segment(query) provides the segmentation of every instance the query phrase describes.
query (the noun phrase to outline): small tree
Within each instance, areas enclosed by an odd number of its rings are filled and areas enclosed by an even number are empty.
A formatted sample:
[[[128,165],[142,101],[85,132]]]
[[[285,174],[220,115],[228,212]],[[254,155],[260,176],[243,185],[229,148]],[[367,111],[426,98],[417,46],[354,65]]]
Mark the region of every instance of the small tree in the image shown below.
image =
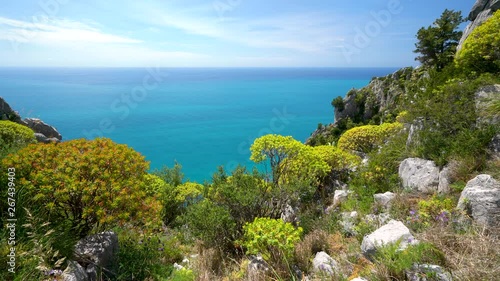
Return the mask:
[[[446,9],[442,14],[440,18],[435,21],[433,25],[426,28],[423,27],[418,31],[417,36],[418,41],[414,52],[421,54],[415,60],[420,61],[424,66],[435,67],[440,70],[453,61],[457,46],[462,35],[462,32],[457,30],[459,26],[464,20],[460,11],[455,12],[455,11]]]
[[[335,108],[340,112],[342,112],[345,108],[344,102],[342,97],[340,96],[339,96],[332,100],[331,105]]]

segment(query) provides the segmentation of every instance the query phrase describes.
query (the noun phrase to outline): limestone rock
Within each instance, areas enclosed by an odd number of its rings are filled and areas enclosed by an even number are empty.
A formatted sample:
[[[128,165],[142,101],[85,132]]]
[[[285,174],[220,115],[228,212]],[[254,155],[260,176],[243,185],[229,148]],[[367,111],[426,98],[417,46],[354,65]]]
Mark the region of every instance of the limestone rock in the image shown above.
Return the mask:
[[[401,248],[405,248],[409,245],[417,242],[409,230],[403,223],[399,221],[391,220],[390,222],[383,226],[378,229],[372,233],[364,237],[361,247],[362,252],[367,258],[371,258],[376,252],[378,247],[396,243],[399,241]]]
[[[342,213],[342,218],[339,223],[342,228],[343,232],[348,235],[353,236],[357,235],[356,226],[358,218],[358,213],[355,211],[351,212],[346,212]]]
[[[500,134],[498,134],[494,136],[489,145],[488,148],[493,159],[500,159]]]
[[[253,279],[254,278],[258,278],[262,276],[264,274],[270,270],[268,269],[270,269],[268,265],[261,256],[252,256],[249,258],[250,262],[247,267],[247,271],[249,276],[252,281]]]
[[[451,174],[451,170],[449,166],[447,166],[443,168],[439,174],[439,179],[438,192],[442,194],[447,194],[450,192]]]
[[[335,206],[335,207],[346,201],[350,192],[345,190],[336,190],[334,193],[333,206]]]
[[[90,280],[85,270],[81,265],[74,261],[69,261],[68,264],[67,268],[66,268],[61,276],[62,280],[65,281],[86,281]]]
[[[407,188],[416,189],[421,192],[428,193],[433,193],[438,190],[439,182],[439,169],[433,161],[426,160],[417,158],[409,158],[404,160],[400,163],[399,170],[399,176],[403,183],[403,187]]]
[[[332,276],[337,272],[339,271],[339,267],[337,262],[326,253],[322,251],[323,252],[320,252],[316,253],[315,257],[313,260],[313,271],[316,273],[325,274],[331,276]]]
[[[88,265],[86,269],[90,276],[91,281],[96,280],[92,277],[97,276],[99,271],[103,268],[109,269],[113,264],[115,256],[118,252],[118,237],[113,231],[108,231],[100,233],[84,238],[78,242],[75,247],[75,260],[83,265]]]
[[[375,194],[373,195],[375,203],[379,204],[380,205],[387,209],[389,209],[391,205],[393,200],[394,200],[396,195],[394,193],[390,192],[385,192],[387,193],[379,194]]]
[[[496,227],[500,226],[500,183],[491,176],[490,175],[482,174],[469,181],[463,191],[460,197],[457,208],[465,212],[473,219],[477,222],[487,227]]]
[[[412,269],[406,272],[407,280],[412,281],[451,281],[453,280],[450,273],[445,271],[444,269],[436,265],[431,265],[423,264],[421,265],[414,265]]]
[[[62,141],[62,137],[60,133],[53,127],[43,122],[42,120],[34,118],[27,118],[24,120],[28,125],[28,127],[32,129],[35,133],[39,133],[44,135],[45,137],[50,138],[54,138]]]
[[[297,210],[291,206],[292,205],[287,204],[281,214],[281,219],[286,223],[293,223],[297,222]]]
[[[491,85],[480,88],[475,94],[476,109],[479,114],[483,113],[492,103],[500,99],[500,83],[495,85]],[[485,117],[478,117],[478,123],[495,124],[500,124],[500,113],[497,112],[496,114],[490,114]]]

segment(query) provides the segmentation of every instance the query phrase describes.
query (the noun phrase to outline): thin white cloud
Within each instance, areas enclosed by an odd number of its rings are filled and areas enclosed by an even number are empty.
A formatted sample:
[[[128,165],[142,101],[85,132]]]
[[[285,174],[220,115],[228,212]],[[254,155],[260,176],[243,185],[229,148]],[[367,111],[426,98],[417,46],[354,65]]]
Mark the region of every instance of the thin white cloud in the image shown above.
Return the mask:
[[[42,17],[36,22],[30,22],[0,17],[0,40],[7,40],[17,42],[26,43],[31,42],[51,45],[55,43],[74,42],[97,43],[119,43],[130,44],[139,43],[142,41],[120,36],[106,33],[99,30],[84,23],[62,19],[51,19],[47,17]]]
[[[318,12],[312,12],[305,14],[294,14],[269,17],[246,19],[234,17],[229,18],[225,17],[221,18],[214,12],[213,8],[196,9],[196,14],[192,7],[186,11],[179,7],[167,7],[167,2],[160,5],[153,5],[141,2],[136,4],[133,9],[141,12],[136,13],[135,18],[144,22],[164,29],[171,28],[183,31],[186,35],[198,35],[228,43],[234,43],[245,47],[275,49],[307,53],[321,53],[328,52],[335,45],[344,40],[338,31],[343,29],[338,27],[343,21],[336,19],[330,14]]]

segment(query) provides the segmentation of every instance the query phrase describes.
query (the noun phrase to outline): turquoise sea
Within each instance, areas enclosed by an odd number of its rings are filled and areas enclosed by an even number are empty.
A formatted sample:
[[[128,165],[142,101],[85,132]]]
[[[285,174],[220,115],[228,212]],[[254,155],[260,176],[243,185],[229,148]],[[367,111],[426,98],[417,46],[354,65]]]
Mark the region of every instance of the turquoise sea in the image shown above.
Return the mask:
[[[348,90],[365,86],[373,76],[385,76],[397,68],[161,68],[0,68],[0,94],[23,117],[39,118],[57,128],[65,140],[103,136],[132,147],[144,155],[151,164],[152,169],[165,165],[172,166],[175,160],[182,165],[187,179],[201,182],[208,180],[221,164],[231,171],[238,163],[251,167],[249,148],[254,139],[262,135],[272,133],[291,136],[304,142],[320,123],[326,124],[333,122],[333,110],[330,103],[333,98],[345,95]]]

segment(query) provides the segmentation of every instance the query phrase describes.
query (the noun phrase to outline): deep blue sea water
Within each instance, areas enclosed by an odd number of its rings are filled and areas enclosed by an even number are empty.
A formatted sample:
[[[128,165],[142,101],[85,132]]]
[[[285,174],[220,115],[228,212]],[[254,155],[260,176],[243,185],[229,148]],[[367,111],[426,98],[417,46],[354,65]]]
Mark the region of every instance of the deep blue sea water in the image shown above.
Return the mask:
[[[320,123],[326,124],[333,122],[333,110],[330,103],[333,98],[345,95],[349,89],[364,87],[373,76],[385,76],[397,68],[181,68],[163,69],[129,68],[0,68],[0,95],[23,117],[39,118],[56,127],[66,140],[102,136],[110,138],[116,142],[129,145],[144,155],[151,164],[152,169],[165,165],[172,166],[175,160],[180,163],[187,178],[200,182],[209,179],[218,166],[223,165],[231,171],[238,163],[251,167],[249,147],[255,138],[270,133],[292,136],[304,142]]]

